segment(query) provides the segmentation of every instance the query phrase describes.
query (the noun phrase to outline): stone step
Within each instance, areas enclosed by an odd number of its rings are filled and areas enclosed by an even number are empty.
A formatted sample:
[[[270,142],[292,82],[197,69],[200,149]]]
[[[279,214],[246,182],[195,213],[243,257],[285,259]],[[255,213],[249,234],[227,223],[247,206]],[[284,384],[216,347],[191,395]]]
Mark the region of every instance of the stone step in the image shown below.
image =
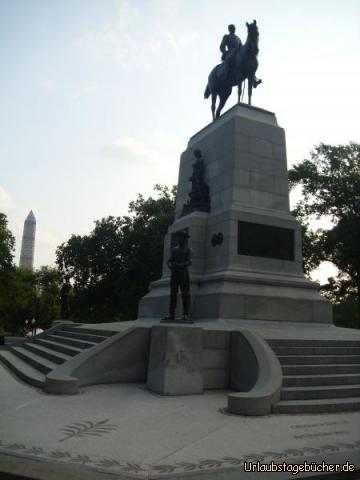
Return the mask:
[[[85,350],[81,348],[79,348],[58,342],[52,341],[45,338],[35,338],[34,340],[36,344],[39,344],[44,346],[48,348],[49,349],[64,353],[70,356],[75,356]]]
[[[325,365],[282,365],[282,371],[284,376],[297,375],[315,375],[338,374],[353,374],[360,373],[360,364],[329,364]]]
[[[115,331],[98,329],[95,329],[70,326],[63,326],[62,331],[72,332],[77,333],[82,333],[101,336],[110,337],[119,332]]]
[[[64,344],[68,344],[69,345],[74,346],[80,349],[87,349],[94,346],[95,345],[97,345],[97,343],[81,340],[60,335],[60,334],[55,335],[53,334],[49,334],[51,335],[46,335],[46,339]]]
[[[302,346],[307,347],[354,347],[360,347],[360,337],[359,340],[319,340],[313,339],[309,340],[305,339],[270,339],[266,340],[271,347],[281,347],[285,346],[298,347]]]
[[[26,349],[38,355],[48,359],[58,364],[61,364],[73,357],[72,356],[62,353],[53,350],[33,342],[25,342],[22,346]]]
[[[360,364],[360,356],[342,355],[321,355],[323,356],[315,355],[303,355],[285,356],[279,355],[278,359],[281,365],[310,365],[333,364]]]
[[[314,387],[316,386],[302,387],[290,387],[282,388],[281,393],[281,400],[306,400],[313,399],[336,398],[343,398],[360,397],[360,385],[348,385],[322,386]]]
[[[0,353],[0,360],[11,370],[20,378],[26,382],[36,387],[43,388],[45,383],[45,374],[41,372],[27,363],[16,355],[10,350],[2,350]]]
[[[298,400],[294,401],[289,400],[285,401],[281,401],[272,407],[272,413],[283,413],[287,414],[304,413],[325,413],[332,412],[355,411],[360,411],[360,398],[337,398],[335,399]]]
[[[34,353],[33,353],[22,347],[12,347],[10,352],[12,352],[26,362],[35,368],[44,373],[48,373],[58,366],[57,364]]]
[[[99,343],[107,339],[108,337],[103,335],[99,335],[84,333],[79,332],[67,331],[62,329],[62,330],[55,331],[53,334],[55,335],[59,335],[63,337],[75,338],[76,339],[88,341],[94,343]]]
[[[291,387],[310,386],[333,385],[349,385],[360,384],[360,374],[337,374],[333,375],[301,375],[283,376],[283,387]]]
[[[339,346],[335,347],[313,346],[304,346],[300,347],[286,346],[277,346],[272,348],[276,355],[281,356],[309,355],[323,355],[327,356],[338,355],[360,355],[360,347],[345,347]]]

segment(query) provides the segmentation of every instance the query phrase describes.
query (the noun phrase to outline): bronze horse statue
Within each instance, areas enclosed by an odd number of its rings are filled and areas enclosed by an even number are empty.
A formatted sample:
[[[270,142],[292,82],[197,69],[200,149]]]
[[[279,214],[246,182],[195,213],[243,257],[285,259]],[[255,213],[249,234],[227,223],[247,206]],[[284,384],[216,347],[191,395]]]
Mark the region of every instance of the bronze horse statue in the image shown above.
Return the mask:
[[[204,97],[206,100],[211,95],[212,102],[211,105],[213,120],[219,117],[220,113],[232,91],[233,86],[238,86],[238,103],[240,103],[242,88],[242,84],[246,79],[248,82],[248,104],[251,105],[252,90],[255,78],[255,73],[258,67],[258,61],[257,59],[259,34],[256,19],[251,23],[246,22],[248,32],[247,39],[244,45],[235,53],[231,70],[227,72],[225,63],[219,64],[212,70],[208,78],[208,83],[205,90]],[[219,104],[215,114],[216,97],[219,96]]]

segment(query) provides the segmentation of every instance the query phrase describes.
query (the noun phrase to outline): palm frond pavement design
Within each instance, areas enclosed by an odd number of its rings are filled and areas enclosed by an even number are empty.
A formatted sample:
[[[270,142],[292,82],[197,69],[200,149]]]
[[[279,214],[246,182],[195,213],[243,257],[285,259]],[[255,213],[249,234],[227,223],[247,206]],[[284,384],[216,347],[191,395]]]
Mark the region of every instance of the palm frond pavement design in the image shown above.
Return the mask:
[[[115,430],[119,427],[116,425],[109,424],[109,419],[105,419],[97,422],[88,421],[78,422],[73,423],[61,429],[60,429],[66,436],[58,441],[62,442],[74,437],[95,436],[101,436]]]
[[[318,446],[318,448],[306,447],[295,449],[288,449],[278,452],[268,451],[261,454],[247,454],[237,457],[223,457],[211,459],[202,459],[196,462],[189,462],[183,461],[172,464],[159,464],[150,466],[129,462],[123,462],[119,460],[111,458],[92,458],[87,455],[58,450],[47,451],[41,447],[37,446],[27,446],[21,443],[6,442],[0,439],[0,453],[8,451],[14,451],[21,452],[35,456],[50,459],[54,459],[83,465],[94,466],[109,471],[121,472],[128,475],[133,474],[140,475],[144,473],[152,474],[154,473],[160,478],[169,478],[169,474],[175,474],[193,472],[221,470],[226,471],[228,468],[235,469],[241,468],[245,460],[253,460],[262,458],[262,461],[278,460],[287,458],[306,457],[326,452],[331,453],[341,451],[360,450],[360,440],[349,443],[338,442],[335,444]],[[75,431],[81,427],[82,430],[81,435],[85,435],[84,428],[90,431],[92,426],[94,433],[96,428],[112,427],[109,432],[118,426],[108,424],[109,420],[105,420],[97,423],[91,422],[83,422],[70,425],[66,428],[70,429],[76,427]],[[71,438],[68,433],[67,438]]]

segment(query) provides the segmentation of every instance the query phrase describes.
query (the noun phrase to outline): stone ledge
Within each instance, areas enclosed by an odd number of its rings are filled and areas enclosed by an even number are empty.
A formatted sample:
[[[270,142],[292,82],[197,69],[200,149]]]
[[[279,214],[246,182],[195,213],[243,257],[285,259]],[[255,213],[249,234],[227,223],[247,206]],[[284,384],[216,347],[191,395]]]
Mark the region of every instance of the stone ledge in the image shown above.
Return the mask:
[[[214,133],[219,128],[223,126],[235,117],[240,117],[277,127],[278,126],[275,114],[274,113],[260,108],[247,105],[248,104],[240,103],[242,104],[237,104],[224,113],[219,119],[210,123],[190,138],[188,145],[188,149],[208,135]]]
[[[45,389],[46,393],[69,394],[78,393],[79,387],[101,383],[128,382],[138,382],[145,381],[148,356],[148,347],[149,329],[142,327],[131,327],[123,332],[116,334],[97,345],[77,355],[55,369],[46,376],[45,383]]]
[[[231,386],[236,389],[242,391],[235,393],[228,394],[228,410],[232,413],[243,415],[266,415],[271,413],[273,405],[280,401],[280,395],[282,384],[282,373],[280,364],[275,354],[266,342],[256,334],[247,330],[240,332],[232,332],[231,339]]]

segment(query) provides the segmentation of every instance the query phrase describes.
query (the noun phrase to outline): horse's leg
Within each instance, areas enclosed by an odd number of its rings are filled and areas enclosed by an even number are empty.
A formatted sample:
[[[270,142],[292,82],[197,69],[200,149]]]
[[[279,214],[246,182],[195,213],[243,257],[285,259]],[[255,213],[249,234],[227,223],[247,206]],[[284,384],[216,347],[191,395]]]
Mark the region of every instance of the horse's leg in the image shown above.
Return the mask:
[[[248,83],[248,104],[251,105],[252,90],[253,86],[253,79],[254,78],[250,77],[247,79]]]
[[[215,120],[215,111],[216,97],[216,93],[212,93],[211,96],[211,109],[212,113],[213,121]]]
[[[219,118],[221,111],[225,104],[227,99],[226,97],[219,97],[220,99],[218,107],[216,113],[216,118]]]
[[[230,95],[232,90],[232,87],[230,86],[222,92],[222,95],[219,95],[219,99],[220,99],[218,107],[216,113],[216,118],[219,118],[221,111]]]
[[[240,80],[238,83],[238,104],[242,103],[241,102],[242,87],[242,83]]]

